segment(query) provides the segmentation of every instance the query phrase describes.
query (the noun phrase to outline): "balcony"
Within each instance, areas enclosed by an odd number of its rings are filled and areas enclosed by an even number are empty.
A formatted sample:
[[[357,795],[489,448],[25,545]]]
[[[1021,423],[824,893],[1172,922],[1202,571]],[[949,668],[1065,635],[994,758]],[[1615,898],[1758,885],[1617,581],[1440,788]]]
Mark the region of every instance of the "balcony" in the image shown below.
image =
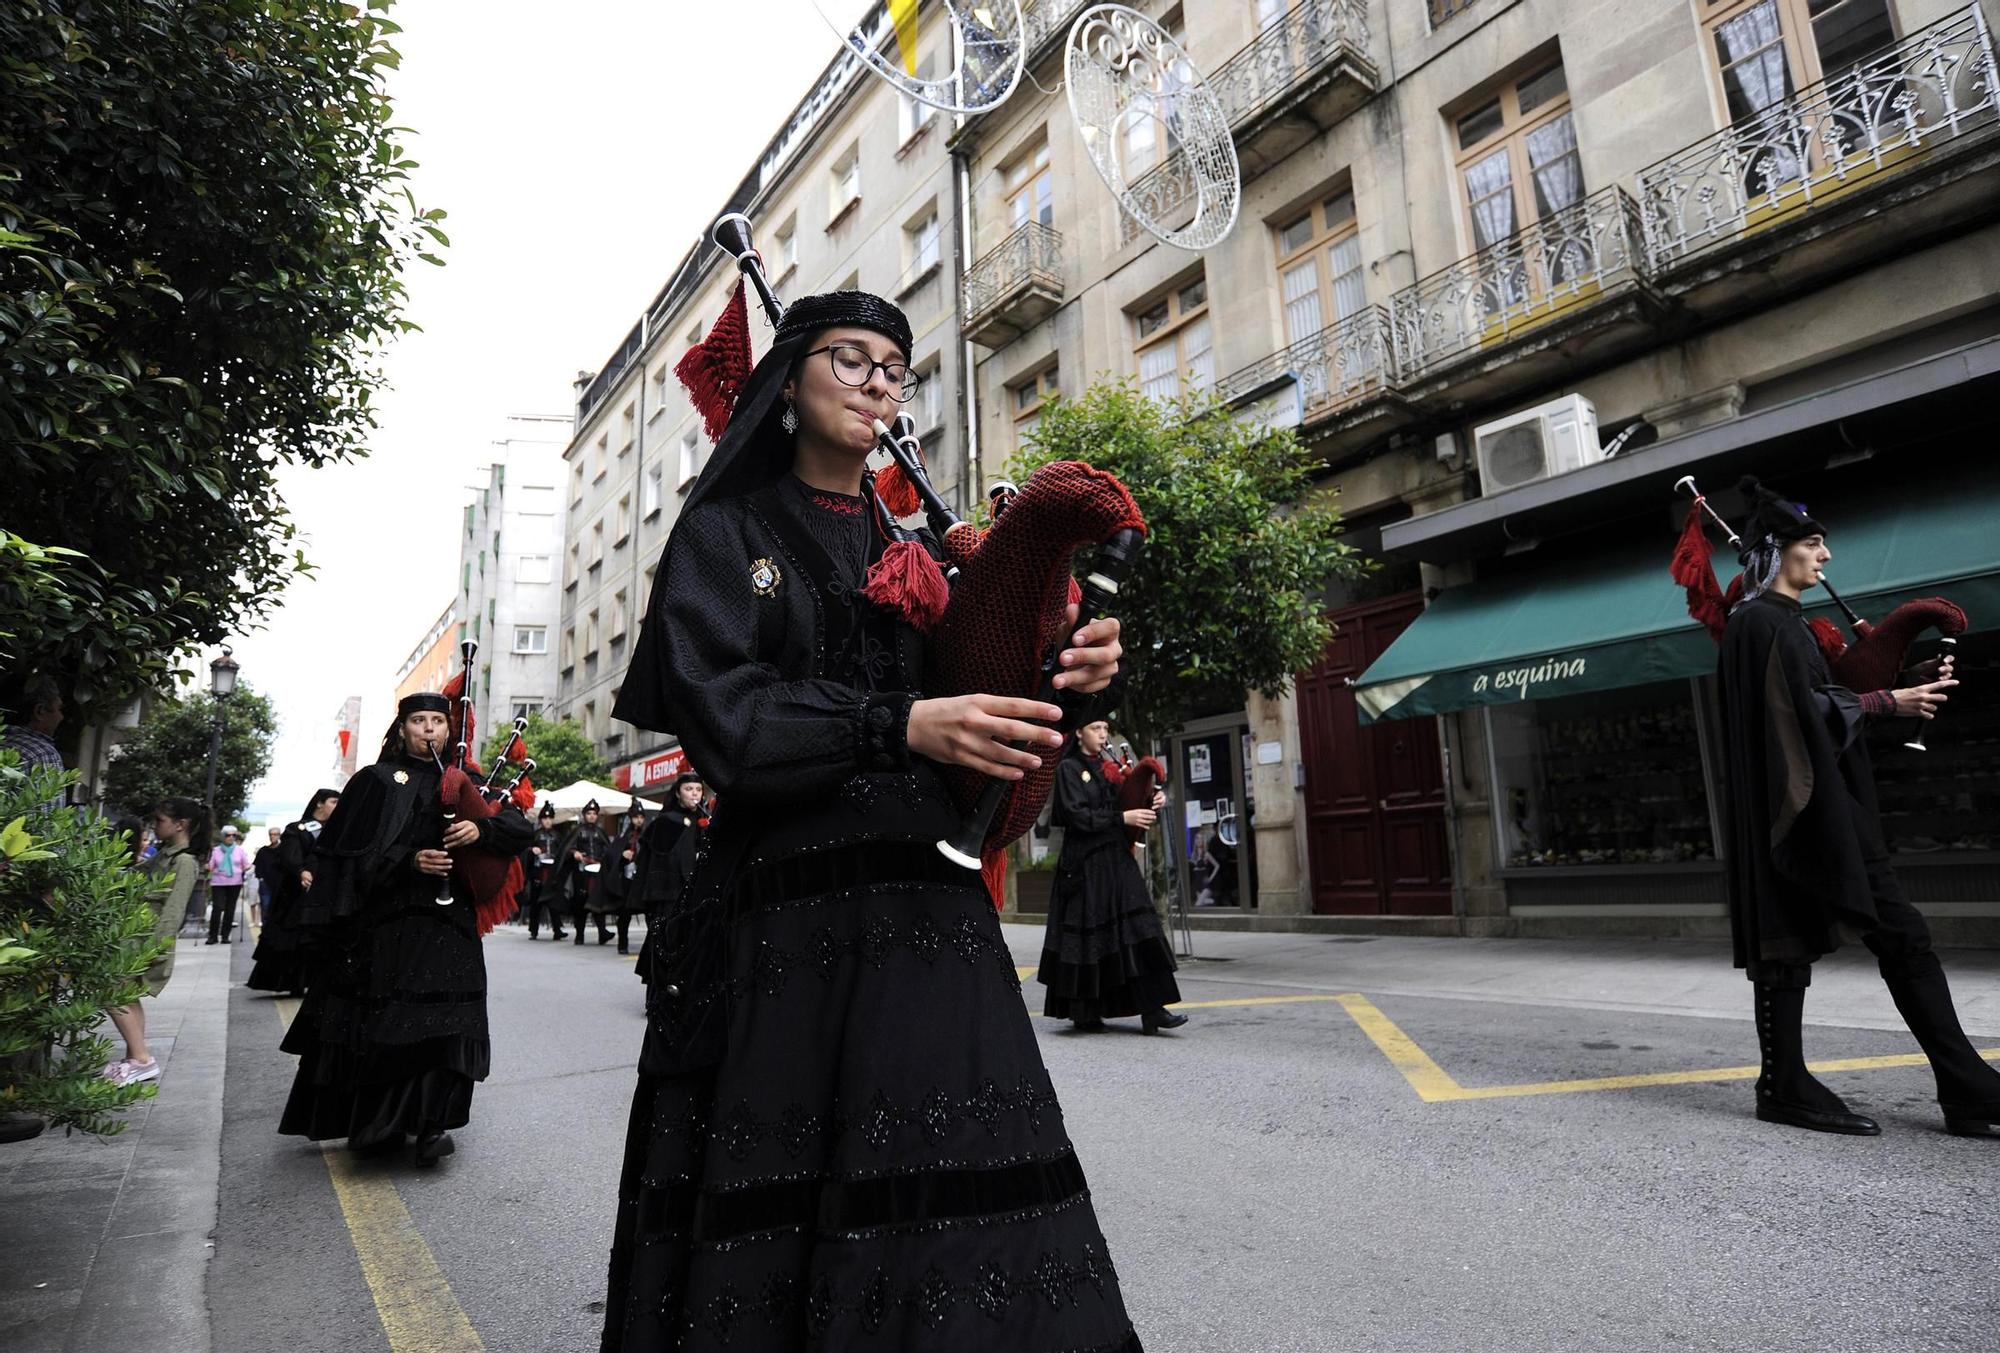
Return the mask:
[[[1060,305],[1064,291],[1062,272],[1062,237],[1052,228],[1031,221],[1013,230],[999,245],[975,262],[964,277],[961,293],[966,337],[988,348],[1000,348],[1038,324]]]
[[[1395,295],[1391,305],[1397,371],[1412,398],[1435,392],[1439,381],[1448,379],[1453,400],[1478,397],[1481,385],[1530,383],[1559,366],[1644,338],[1661,311],[1650,289],[1637,205],[1625,191],[1614,186],[1593,194]],[[1507,380],[1497,369],[1505,362]]]
[[[1378,74],[1368,56],[1369,38],[1364,0],[1301,0],[1216,70],[1210,81],[1232,128],[1244,179],[1254,178],[1291,155],[1359,108],[1377,90]]]
[[[2000,79],[1991,32],[1976,4],[1663,159],[1638,175],[1639,204],[1649,258],[1663,285],[1697,312],[1770,298],[1772,292],[1868,261],[1871,256],[1909,250],[1918,236],[1947,234],[1968,220],[1990,217],[2000,199],[2000,147]]]
[[[1064,41],[1072,21],[1080,11],[1095,0],[1026,0],[1023,6],[1021,37],[1025,52],[1024,63],[1029,69],[1037,66]]]
[[[1396,391],[1398,381],[1389,311],[1370,305],[1312,335],[1220,379],[1215,390],[1220,397],[1241,407],[1275,397],[1281,409],[1270,421],[1313,430],[1310,439],[1331,454],[1409,420],[1405,403]]]

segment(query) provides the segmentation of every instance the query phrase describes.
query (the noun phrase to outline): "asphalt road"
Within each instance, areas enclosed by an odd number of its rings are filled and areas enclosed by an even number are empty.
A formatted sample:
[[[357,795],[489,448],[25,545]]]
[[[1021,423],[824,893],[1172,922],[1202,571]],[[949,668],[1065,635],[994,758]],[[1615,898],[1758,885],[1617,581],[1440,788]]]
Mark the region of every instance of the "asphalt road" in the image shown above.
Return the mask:
[[[1035,1022],[1140,1334],[1152,1353],[1414,1349],[1993,1350],[2000,1347],[2000,1276],[1993,1250],[2000,1205],[2000,1144],[1944,1136],[1926,1068],[1889,1065],[1827,1075],[1828,1083],[1885,1124],[1878,1140],[1829,1137],[1754,1123],[1748,1082],[1642,1083],[1626,1088],[1426,1101],[1331,991],[1370,993],[1368,950],[1330,946],[1313,986],[1291,991],[1232,963],[1199,963],[1183,974],[1188,1002],[1265,1002],[1194,1007],[1186,1030],[1147,1039],[1129,1027],[1087,1036],[1038,1018]],[[273,998],[239,989],[232,994],[219,1233],[210,1294],[218,1350],[390,1350],[385,1324],[407,1331],[450,1307],[493,1353],[595,1349],[618,1158],[641,1023],[641,987],[610,948],[556,946],[507,928],[488,940],[495,1064],[453,1158],[428,1175],[401,1164],[353,1167],[344,1207],[321,1149],[273,1133],[292,1071]],[[1756,1058],[1748,1020],[1413,994],[1406,975],[1371,1004],[1461,1087],[1494,1087],[1734,1067]],[[1915,1051],[1907,1033],[1813,1027],[1807,1037],[1814,1058],[1885,1058]],[[1035,935],[1011,931],[1019,956],[1031,963]]]

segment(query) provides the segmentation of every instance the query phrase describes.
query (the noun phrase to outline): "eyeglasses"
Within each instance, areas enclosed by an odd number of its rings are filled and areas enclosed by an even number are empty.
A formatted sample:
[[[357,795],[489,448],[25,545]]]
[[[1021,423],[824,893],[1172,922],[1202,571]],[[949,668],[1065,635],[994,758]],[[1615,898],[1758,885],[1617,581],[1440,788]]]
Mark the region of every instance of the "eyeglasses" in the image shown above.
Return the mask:
[[[892,387],[892,397],[898,402],[908,402],[922,385],[924,377],[904,362],[877,362],[862,348],[849,344],[835,343],[807,352],[806,357],[827,353],[836,379],[851,387],[860,388],[868,383],[876,369],[880,369]]]

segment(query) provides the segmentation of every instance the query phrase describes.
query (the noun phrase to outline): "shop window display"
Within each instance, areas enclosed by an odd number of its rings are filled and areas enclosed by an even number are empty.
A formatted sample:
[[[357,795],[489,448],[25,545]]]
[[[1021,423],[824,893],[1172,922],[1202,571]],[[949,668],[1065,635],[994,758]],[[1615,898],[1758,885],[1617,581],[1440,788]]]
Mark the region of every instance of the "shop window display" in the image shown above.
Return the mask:
[[[1958,645],[1956,672],[1961,681],[1937,719],[1925,726],[1926,751],[1911,751],[1902,746],[1918,728],[1914,721],[1896,720],[1879,724],[1870,738],[1883,824],[1892,852],[1905,857],[2000,849],[2000,634],[1967,635]],[[1933,656],[1936,645],[1919,644],[1913,658]]]
[[[1496,824],[1502,863],[1510,868],[1594,865],[1654,865],[1714,860],[1715,847],[1694,681],[1671,681],[1571,697],[1490,707],[1488,727],[1493,758]]]

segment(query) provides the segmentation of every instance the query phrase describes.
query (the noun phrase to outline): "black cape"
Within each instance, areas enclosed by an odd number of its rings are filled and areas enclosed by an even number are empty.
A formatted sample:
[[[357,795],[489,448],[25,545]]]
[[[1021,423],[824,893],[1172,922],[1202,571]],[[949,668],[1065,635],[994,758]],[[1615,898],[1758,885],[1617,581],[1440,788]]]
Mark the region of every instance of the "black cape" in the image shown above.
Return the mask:
[[[1839,946],[1841,925],[1871,927],[1877,919],[1868,874],[1888,860],[1858,695],[1836,684],[1795,600],[1768,593],[1737,607],[1724,631],[1719,668],[1726,751],[1728,806],[1725,822],[1735,963],[1808,963]]]
[[[246,985],[252,989],[279,992],[305,991],[309,979],[308,961],[312,932],[302,921],[303,891],[300,880],[322,824],[308,821],[291,823],[284,829],[279,845],[259,852],[261,875],[270,886],[270,900],[264,909],[263,926]]]

